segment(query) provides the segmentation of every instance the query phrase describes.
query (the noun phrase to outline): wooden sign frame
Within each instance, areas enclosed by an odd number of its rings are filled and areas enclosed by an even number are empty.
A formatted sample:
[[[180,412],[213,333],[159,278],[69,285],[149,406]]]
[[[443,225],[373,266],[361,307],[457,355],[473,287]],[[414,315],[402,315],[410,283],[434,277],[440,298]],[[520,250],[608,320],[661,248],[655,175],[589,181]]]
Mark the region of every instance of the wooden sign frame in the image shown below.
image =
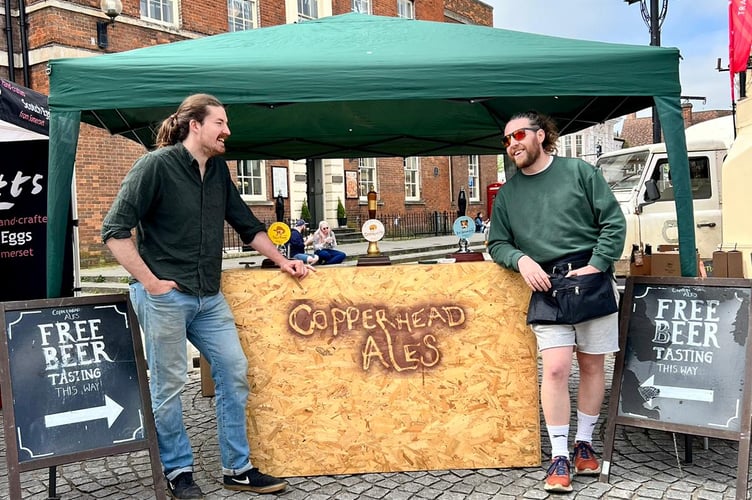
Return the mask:
[[[165,486],[159,455],[139,325],[127,294],[50,299],[0,303],[0,374],[10,498],[21,498],[20,473],[33,470],[145,449],[149,451],[156,499],[165,499]],[[34,446],[22,441],[23,437],[37,439]],[[119,404],[110,394],[122,396]]]
[[[627,279],[620,316],[620,348],[615,363],[604,446],[603,463],[600,482],[608,482],[613,452],[616,425],[622,425],[737,441],[738,457],[736,499],[746,499],[752,422],[752,350],[752,280],[720,278],[632,277]],[[737,353],[729,353],[729,347],[723,351],[726,358],[716,362],[724,368],[741,366],[739,384],[718,384],[707,372],[712,371],[713,353],[707,350],[701,358],[703,346],[712,348],[725,339],[724,334],[734,333],[733,342],[740,346]],[[737,325],[733,331],[721,332],[720,316],[730,311],[716,312],[715,307],[699,297],[707,290],[726,294],[726,302],[731,302],[730,294],[741,301],[736,316],[746,314],[746,324]],[[702,424],[701,418],[703,405],[710,409],[729,402],[729,397],[737,397],[735,413],[728,418],[725,426],[714,423]],[[639,300],[651,293],[669,293],[680,298],[670,301],[660,297],[655,318],[646,316],[648,301]],[[677,387],[682,383],[671,386],[667,383],[672,374],[684,378],[685,385],[698,370],[705,370],[700,379],[704,388]],[[680,363],[694,356],[697,367],[667,362],[669,351],[673,346],[667,337],[670,332],[671,341],[676,340],[677,350],[673,351],[671,361],[678,359]],[[664,401],[664,409],[682,405],[678,413],[656,411],[652,403],[657,399]],[[697,336],[689,341],[690,330],[695,335],[709,334],[702,343]],[[636,411],[624,411],[624,407],[637,408],[635,401],[645,403]],[[651,344],[645,349],[645,336]],[[699,346],[692,352],[688,345]],[[629,377],[629,384],[625,384],[625,377]],[[729,415],[720,415],[722,421]]]

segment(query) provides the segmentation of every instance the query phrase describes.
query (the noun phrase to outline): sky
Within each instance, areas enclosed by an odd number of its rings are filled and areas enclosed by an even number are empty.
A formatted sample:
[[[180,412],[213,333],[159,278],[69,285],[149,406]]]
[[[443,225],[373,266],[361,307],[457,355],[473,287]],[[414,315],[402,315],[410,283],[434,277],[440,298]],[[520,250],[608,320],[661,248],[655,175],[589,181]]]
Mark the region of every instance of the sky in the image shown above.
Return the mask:
[[[695,111],[731,109],[731,101],[729,73],[717,71],[717,59],[721,58],[721,68],[728,68],[729,58],[728,21],[728,0],[668,0],[667,12],[661,28],[661,46],[680,49],[680,73],[682,96],[702,97],[706,100],[690,100]],[[586,40],[642,45],[650,45],[650,31],[642,16],[639,2],[629,6],[624,0],[481,0],[494,8],[494,27],[519,31]],[[659,12],[665,0],[658,0]],[[651,0],[645,1],[649,13]]]

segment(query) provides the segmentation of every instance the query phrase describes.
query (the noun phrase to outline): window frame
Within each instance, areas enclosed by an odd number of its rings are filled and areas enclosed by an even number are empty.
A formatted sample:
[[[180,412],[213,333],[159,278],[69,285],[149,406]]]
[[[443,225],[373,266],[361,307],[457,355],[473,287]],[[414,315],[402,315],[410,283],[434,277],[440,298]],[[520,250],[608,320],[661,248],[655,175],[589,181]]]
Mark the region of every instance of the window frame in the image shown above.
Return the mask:
[[[299,19],[310,20],[319,18],[319,13],[320,9],[319,0],[297,0],[297,10]],[[303,12],[304,4],[308,3],[311,7],[310,10],[314,12],[305,13]]]
[[[414,0],[397,0],[397,17],[401,18],[410,19],[415,19],[415,7]],[[403,13],[408,14],[403,16]],[[403,12],[407,10],[410,12]]]
[[[713,194],[713,189],[710,172],[710,159],[706,156],[698,156],[694,157],[690,156],[688,160],[690,167],[690,186],[693,200],[706,200],[712,198]],[[669,159],[660,159],[657,163],[652,177],[655,181],[661,195],[661,198],[655,202],[675,202],[673,187],[670,175]]]
[[[468,171],[467,184],[468,188],[467,197],[470,202],[480,202],[480,155],[468,155]]]
[[[419,201],[421,198],[421,192],[420,157],[403,157],[403,168],[405,176],[405,201]]]
[[[244,31],[259,28],[258,9],[258,0],[228,0],[228,31],[231,32]],[[249,20],[241,16],[232,16],[233,5],[244,5],[242,4],[248,5],[247,11],[250,16]],[[244,15],[247,10],[241,8],[240,10]],[[240,20],[240,22],[233,22],[233,19]]]
[[[237,186],[243,200],[251,202],[267,201],[267,178],[266,171],[267,169],[265,160],[237,160],[236,173],[237,171]],[[248,182],[249,187],[253,188],[254,181],[258,181],[259,193],[249,192],[244,186],[243,182]],[[249,174],[247,168],[254,165],[258,165],[258,173],[256,176],[253,171]]]
[[[375,158],[358,158],[358,175],[359,197],[359,201],[367,202],[367,193],[372,190],[378,193],[378,186],[377,163]]]
[[[160,24],[170,26],[179,26],[178,0],[140,0],[140,15],[141,19]],[[166,6],[169,4],[170,8],[170,15],[172,16],[172,20],[168,21],[162,18],[152,17],[151,14],[151,4],[158,4],[161,6],[160,11],[163,13]]]
[[[351,8],[352,12],[356,12],[364,14],[372,14],[373,5],[371,0],[351,0]],[[360,6],[364,4],[368,7],[366,12],[360,10]]]

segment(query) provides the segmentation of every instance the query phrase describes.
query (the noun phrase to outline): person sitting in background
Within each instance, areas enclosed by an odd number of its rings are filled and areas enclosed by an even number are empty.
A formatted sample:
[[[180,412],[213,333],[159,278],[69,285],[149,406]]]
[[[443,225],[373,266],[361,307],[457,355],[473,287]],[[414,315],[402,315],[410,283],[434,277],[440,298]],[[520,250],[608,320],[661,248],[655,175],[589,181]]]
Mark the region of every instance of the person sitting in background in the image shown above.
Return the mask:
[[[482,215],[482,212],[478,212],[474,220],[475,224],[475,229],[477,233],[483,232],[484,227],[484,223]]]
[[[319,257],[314,254],[309,254],[305,252],[306,241],[305,242],[302,234],[306,226],[306,222],[299,218],[294,224],[289,243],[289,253],[290,257],[311,265],[315,264],[319,261]]]
[[[332,232],[328,223],[322,220],[319,224],[317,229],[314,233],[312,238],[315,256],[318,256],[320,264],[337,264],[343,262],[346,256],[344,252],[334,249],[337,245],[335,234]]]

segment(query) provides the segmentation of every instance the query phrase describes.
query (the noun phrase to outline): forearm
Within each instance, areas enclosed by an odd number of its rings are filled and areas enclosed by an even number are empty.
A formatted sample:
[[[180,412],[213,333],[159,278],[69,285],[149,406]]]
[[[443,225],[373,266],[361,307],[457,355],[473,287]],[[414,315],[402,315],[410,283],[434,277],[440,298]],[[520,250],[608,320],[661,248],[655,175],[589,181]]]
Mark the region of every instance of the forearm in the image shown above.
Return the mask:
[[[138,252],[134,243],[130,238],[111,238],[106,241],[106,244],[117,261],[138,281],[148,290],[159,280],[148,267]]]
[[[266,233],[262,232],[257,232],[250,244],[255,250],[271,260],[277,265],[281,267],[288,260],[271,241]]]

